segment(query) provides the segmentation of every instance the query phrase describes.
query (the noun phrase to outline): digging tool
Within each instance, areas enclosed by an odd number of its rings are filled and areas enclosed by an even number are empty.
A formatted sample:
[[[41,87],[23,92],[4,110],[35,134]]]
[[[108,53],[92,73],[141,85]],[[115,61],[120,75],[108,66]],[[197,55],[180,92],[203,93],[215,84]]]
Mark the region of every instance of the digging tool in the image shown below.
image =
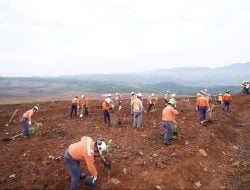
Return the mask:
[[[104,166],[105,170],[108,174],[108,184],[110,180],[111,164],[111,163],[105,159],[103,155],[101,154],[100,154],[104,162]]]
[[[8,127],[9,125],[12,121],[12,120],[17,112],[19,110],[17,109],[16,108],[15,112],[14,112],[9,120],[9,121],[6,125],[5,123],[5,127]]]
[[[21,134],[18,134],[12,137],[5,137],[1,140],[6,141],[15,140],[15,138],[16,138],[23,135],[23,133],[19,133]]]

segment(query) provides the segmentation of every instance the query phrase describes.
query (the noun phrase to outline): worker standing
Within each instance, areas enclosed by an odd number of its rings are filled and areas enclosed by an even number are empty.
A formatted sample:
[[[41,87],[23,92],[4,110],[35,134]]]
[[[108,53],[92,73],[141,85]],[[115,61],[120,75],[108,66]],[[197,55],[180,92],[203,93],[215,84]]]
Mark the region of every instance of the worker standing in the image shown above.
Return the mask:
[[[166,91],[166,93],[164,97],[165,105],[166,107],[167,105],[167,104],[170,98],[170,92],[168,91]]]
[[[171,139],[173,135],[172,128],[173,124],[176,123],[175,119],[175,115],[178,115],[179,113],[173,106],[175,105],[173,103],[170,99],[166,107],[163,109],[162,114],[162,120],[164,129],[164,133],[163,142],[165,145],[171,145],[170,140]]]
[[[77,116],[77,110],[79,107],[79,100],[78,96],[76,96],[72,99],[71,110],[70,116],[72,119],[73,111],[76,118]]]
[[[89,114],[88,109],[89,105],[89,101],[87,97],[84,95],[82,95],[82,113],[84,109],[84,115],[87,116]]]
[[[71,176],[71,190],[77,190],[79,185],[79,181],[81,176],[80,167],[80,161],[84,160],[91,175],[92,176],[89,176],[85,177],[85,181],[86,185],[93,186],[95,185],[97,178],[97,172],[96,168],[94,164],[94,155],[95,149],[97,150],[100,155],[102,155],[105,150],[106,152],[106,143],[101,139],[96,139],[98,140],[94,143],[91,137],[83,136],[80,141],[70,145],[65,151],[64,154],[64,160],[70,172]]]
[[[130,101],[130,112],[132,116],[133,114],[133,102],[136,97],[135,92],[132,91],[130,94],[131,94]]]
[[[171,97],[169,101],[171,101],[172,106],[176,109],[177,105],[176,104],[176,94],[171,94]]]
[[[116,93],[116,101],[118,106],[118,110],[121,110],[122,108],[122,102],[123,98],[121,94],[120,93]]]
[[[34,112],[38,112],[38,108],[39,107],[35,106],[33,108],[29,110],[24,113],[22,119],[23,133],[23,137],[27,137],[30,136],[29,130],[29,126],[31,126],[32,122],[31,120],[34,113]]]
[[[222,104],[223,104],[223,97],[222,93],[220,93],[217,98],[217,103]]]
[[[110,126],[111,124],[110,119],[110,115],[109,111],[111,106],[110,102],[111,103],[109,98],[106,98],[102,105],[102,109],[104,118],[104,122],[105,124]]]
[[[230,107],[230,104],[232,100],[232,97],[229,90],[226,90],[226,92],[223,96],[223,101],[224,105],[223,110],[229,111]]]
[[[133,111],[134,115],[133,120],[133,127],[136,128],[140,128],[142,124],[142,112],[143,108],[142,99],[142,94],[140,93],[139,92],[136,96],[136,97],[133,102]]]
[[[196,104],[196,110],[200,111],[199,112],[200,118],[200,123],[203,125],[206,121],[206,114],[207,110],[209,107],[209,101],[207,97],[206,98],[206,93],[203,91],[199,92],[201,93],[201,96],[197,99]]]
[[[153,106],[153,110],[154,112],[156,107],[155,107],[157,100],[157,98],[153,92],[149,98],[149,106],[147,112],[148,112],[148,114],[151,109]]]

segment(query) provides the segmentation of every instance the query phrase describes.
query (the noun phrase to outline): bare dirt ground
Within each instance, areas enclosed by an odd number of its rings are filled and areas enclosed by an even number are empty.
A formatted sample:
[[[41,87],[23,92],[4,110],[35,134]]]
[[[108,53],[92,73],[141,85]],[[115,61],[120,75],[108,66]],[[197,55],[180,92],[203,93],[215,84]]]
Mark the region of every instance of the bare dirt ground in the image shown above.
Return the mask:
[[[249,189],[250,185],[249,156],[250,134],[249,130],[250,124],[250,96],[242,96],[238,95],[234,97],[230,112],[223,112],[221,105],[216,105],[211,122],[205,127],[200,125],[198,121],[198,114],[195,110],[195,98],[190,98],[191,105],[187,106],[183,98],[178,98],[177,109],[182,111],[176,119],[178,123],[178,138],[174,140],[172,145],[167,147],[163,144],[163,128],[161,122],[161,112],[164,106],[163,100],[159,99],[157,112],[143,113],[143,126],[140,130],[132,128],[132,117],[129,110],[128,101],[123,101],[123,110],[112,112],[111,117],[113,126],[109,127],[104,124],[100,107],[102,101],[90,100],[90,115],[83,118],[68,119],[70,109],[70,102],[63,101],[39,103],[40,111],[33,116],[33,123],[38,122],[44,123],[41,129],[41,135],[34,135],[26,139],[19,137],[14,140],[0,142],[0,189],[70,189],[70,176],[62,157],[64,151],[68,145],[77,141],[83,136],[89,136],[95,139],[100,136],[107,140],[112,139],[117,146],[108,157],[112,164],[112,168],[109,183],[101,158],[97,157],[95,162],[98,173],[97,185],[93,188],[86,187],[83,180],[80,185],[80,189],[238,189]],[[32,104],[0,105],[0,138],[21,133],[22,129],[20,120],[24,112],[36,104]],[[11,125],[5,126],[15,109],[19,109]],[[85,163],[81,162],[82,171],[87,171]],[[121,125],[116,125],[117,119],[121,119]],[[144,105],[147,109],[148,105],[145,100]],[[205,151],[206,155],[202,155],[201,150]]]

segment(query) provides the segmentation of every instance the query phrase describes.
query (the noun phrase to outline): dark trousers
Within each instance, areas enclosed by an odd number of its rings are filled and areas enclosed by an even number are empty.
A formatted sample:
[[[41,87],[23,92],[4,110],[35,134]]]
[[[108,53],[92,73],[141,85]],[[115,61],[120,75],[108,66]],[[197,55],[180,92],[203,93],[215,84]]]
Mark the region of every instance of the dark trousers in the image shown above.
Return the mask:
[[[68,152],[68,150],[66,150],[64,154],[64,160],[70,172],[71,178],[71,190],[78,190],[79,186],[80,174],[80,161],[76,160],[74,160]]]
[[[109,111],[105,110],[103,110],[104,121],[106,125],[107,123],[110,124],[110,116]]]
[[[224,105],[223,110],[229,111],[230,103],[230,101],[224,101]]]
[[[84,105],[84,115],[88,115],[88,106]]]
[[[207,107],[205,106],[199,106],[199,109],[200,121],[204,121],[206,119],[206,115]]]
[[[23,132],[23,136],[29,136],[30,135],[29,132],[29,128],[28,119],[24,117],[22,119]]]
[[[149,112],[153,106],[153,109],[155,109],[155,105],[153,104],[149,104],[149,107],[147,112]]]
[[[164,144],[168,144],[170,139],[172,138],[173,133],[172,128],[173,122],[169,121],[164,121],[163,123],[164,131],[164,135],[163,142]]]
[[[70,117],[72,117],[74,111],[74,114],[77,118],[77,104],[72,104],[71,106],[71,110]]]

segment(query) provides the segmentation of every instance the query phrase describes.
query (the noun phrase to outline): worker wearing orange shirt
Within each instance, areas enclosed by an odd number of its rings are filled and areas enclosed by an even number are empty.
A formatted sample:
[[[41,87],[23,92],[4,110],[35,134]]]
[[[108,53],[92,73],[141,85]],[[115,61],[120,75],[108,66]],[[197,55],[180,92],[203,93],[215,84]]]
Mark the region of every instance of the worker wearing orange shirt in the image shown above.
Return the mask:
[[[85,116],[88,115],[89,112],[88,111],[89,102],[88,98],[84,95],[82,95],[82,113],[84,109],[84,114]]]
[[[196,105],[196,110],[200,111],[199,112],[200,118],[200,123],[203,124],[206,122],[206,114],[207,110],[209,107],[209,100],[206,95],[206,92],[202,91],[200,91],[201,95],[197,100]]]
[[[30,127],[32,123],[31,122],[32,117],[34,113],[34,112],[38,112],[38,108],[39,107],[35,106],[33,108],[29,110],[24,113],[22,119],[23,133],[23,137],[28,137],[30,135],[29,132],[29,125]]]
[[[116,101],[118,106],[118,110],[121,110],[122,108],[122,106],[121,106],[123,98],[121,94],[120,93],[116,93]]]
[[[223,104],[223,97],[222,93],[220,93],[217,98],[217,102],[220,104]]]
[[[78,96],[76,96],[72,99],[71,110],[70,116],[72,119],[73,111],[76,118],[77,116],[77,109],[79,106],[79,100]]]
[[[86,185],[90,186],[94,186],[96,182],[97,178],[97,172],[96,168],[94,164],[94,156],[95,148],[99,154],[102,155],[105,150],[106,152],[106,144],[103,139],[99,139],[95,142],[94,143],[91,137],[83,136],[80,141],[70,145],[65,151],[64,156],[64,160],[70,172],[71,178],[71,190],[77,190],[79,185],[79,181],[81,177],[85,177],[85,181]],[[86,174],[80,172],[80,161],[81,161],[84,160],[91,176],[86,176]]]
[[[110,126],[111,125],[110,120],[110,115],[109,111],[111,106],[110,102],[111,103],[109,98],[106,98],[102,105],[102,108],[104,119],[105,124]]]
[[[162,114],[162,118],[163,126],[165,130],[164,131],[163,143],[166,145],[171,145],[170,140],[171,139],[172,139],[173,134],[172,129],[173,123],[176,123],[175,119],[175,115],[177,115],[180,113],[173,107],[174,101],[173,103],[170,99],[166,107],[163,109]]]
[[[153,92],[151,96],[150,95],[149,103],[149,107],[147,111],[148,113],[150,111],[153,106],[153,108],[154,112],[155,111],[155,107],[157,99],[157,98]]]
[[[227,90],[225,94],[223,96],[223,101],[224,105],[223,110],[229,111],[231,100],[232,102],[232,97],[229,90]]]

